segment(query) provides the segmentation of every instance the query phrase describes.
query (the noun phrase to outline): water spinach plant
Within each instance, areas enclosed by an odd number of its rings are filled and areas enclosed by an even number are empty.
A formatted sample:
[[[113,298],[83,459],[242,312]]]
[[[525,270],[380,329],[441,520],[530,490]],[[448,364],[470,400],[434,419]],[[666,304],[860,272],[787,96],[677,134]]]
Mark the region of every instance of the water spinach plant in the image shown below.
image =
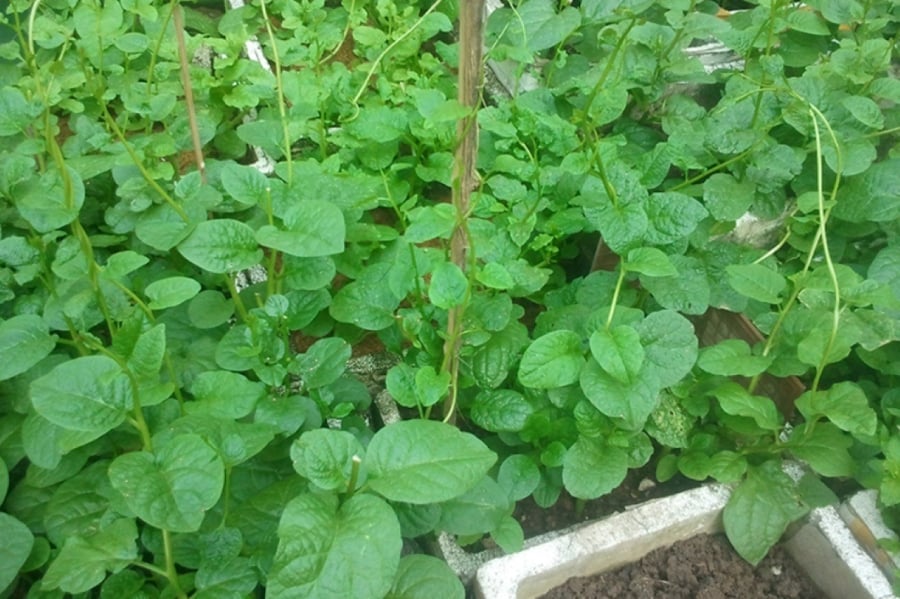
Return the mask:
[[[424,554],[416,540],[440,530],[471,538],[488,534],[509,551],[523,542],[513,505],[528,496],[549,507],[563,491],[584,500],[617,488],[629,469],[653,463],[661,480],[676,475],[737,483],[725,520],[730,539],[749,561],[758,561],[789,523],[834,495],[819,477],[880,489],[885,508],[900,505],[896,377],[898,303],[897,8],[888,1],[751,2],[726,18],[715,3],[686,0],[559,3],[543,0],[507,2],[484,21],[485,58],[511,67],[512,93],[484,89],[479,110],[457,96],[458,78],[474,50],[456,42],[467,13],[454,1],[268,0],[228,5],[130,0],[9,2],[3,18],[12,39],[0,45],[0,531],[0,585],[6,596],[289,597],[463,597],[463,587],[442,561]],[[373,389],[354,375],[357,355],[373,346],[392,357],[383,385],[414,418],[381,427],[370,412]],[[758,344],[728,338],[701,348],[696,326],[711,306],[745,314],[764,335]],[[809,389],[782,413],[763,392],[766,376],[800,376]],[[714,37],[741,59],[729,69],[710,72],[689,48]],[[460,140],[476,131],[479,143],[466,142],[480,177],[461,184]],[[816,474],[794,482],[780,469],[785,458],[800,459]],[[746,222],[769,223],[769,235],[747,234]]]

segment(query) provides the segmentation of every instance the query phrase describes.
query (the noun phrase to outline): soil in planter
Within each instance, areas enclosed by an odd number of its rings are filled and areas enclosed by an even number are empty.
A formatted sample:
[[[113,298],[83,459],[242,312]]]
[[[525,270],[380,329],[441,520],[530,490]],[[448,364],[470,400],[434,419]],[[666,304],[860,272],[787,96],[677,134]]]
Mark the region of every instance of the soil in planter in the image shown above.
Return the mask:
[[[573,578],[542,596],[542,599],[815,599],[823,599],[826,595],[817,588],[798,564],[779,546],[774,547],[766,558],[755,568],[738,556],[723,535],[699,535],[692,538],[651,552],[638,561],[613,571],[586,577]]]
[[[646,467],[629,471],[624,482],[611,492],[597,499],[580,502],[567,493],[563,491],[556,503],[548,508],[537,506],[531,497],[518,502],[514,515],[522,527],[526,538],[550,531],[560,530],[575,525],[603,518],[645,501],[674,494],[697,486],[697,482],[678,476],[662,484],[653,481],[654,470],[650,465]]]

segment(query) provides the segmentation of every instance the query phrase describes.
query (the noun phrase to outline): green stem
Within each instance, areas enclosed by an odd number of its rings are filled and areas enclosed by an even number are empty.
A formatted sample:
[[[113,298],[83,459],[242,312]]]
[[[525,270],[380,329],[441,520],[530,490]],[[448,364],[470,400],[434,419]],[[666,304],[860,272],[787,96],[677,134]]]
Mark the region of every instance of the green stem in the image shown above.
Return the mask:
[[[283,90],[282,67],[274,33],[267,13],[266,4],[266,0],[260,0],[260,5],[267,33],[272,50],[274,65],[274,73],[276,81],[276,89],[279,113],[281,122],[285,156],[287,167],[287,182],[290,187],[293,181],[293,167],[291,143],[289,131]]]
[[[176,568],[175,569],[174,556],[171,534],[168,530],[162,528],[162,532],[164,547],[166,571],[166,576],[178,599],[187,599],[185,592],[181,589]]]
[[[606,323],[607,331],[610,327],[614,318],[616,308],[620,293],[623,286],[627,270],[626,269],[624,263],[620,262],[619,267],[619,274],[607,318]]]
[[[225,276],[226,284],[228,288],[236,309],[243,323],[249,323],[250,319],[250,316],[237,289],[233,276],[226,274]]]

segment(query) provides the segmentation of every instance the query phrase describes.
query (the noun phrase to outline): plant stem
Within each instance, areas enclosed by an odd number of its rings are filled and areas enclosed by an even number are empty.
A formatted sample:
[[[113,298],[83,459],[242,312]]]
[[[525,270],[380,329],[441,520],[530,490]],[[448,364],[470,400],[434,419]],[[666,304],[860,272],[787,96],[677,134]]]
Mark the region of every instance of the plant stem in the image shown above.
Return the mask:
[[[166,571],[166,576],[176,595],[180,599],[187,599],[185,592],[181,589],[176,568],[175,567],[171,535],[170,531],[162,528],[162,532],[164,547]]]
[[[477,187],[478,179],[476,164],[478,140],[477,111],[481,96],[481,74],[484,16],[484,0],[470,0],[460,5],[460,63],[458,77],[458,102],[471,110],[468,115],[457,121],[457,144],[453,171],[452,201],[456,214],[457,222],[451,238],[450,259],[463,273],[467,272],[469,244],[467,221],[470,210],[471,193]],[[444,411],[444,422],[454,422],[458,389],[459,355],[464,311],[471,291],[469,283],[465,298],[461,304],[451,307],[448,312],[447,334],[444,346],[444,365],[450,376],[449,395]]]
[[[291,144],[283,90],[282,71],[280,57],[277,47],[276,41],[267,12],[266,5],[266,0],[260,0],[260,5],[267,33],[272,50],[274,66],[274,73],[276,81],[276,92],[278,103],[279,114],[281,122],[284,147],[283,149],[287,166],[287,182],[289,186],[293,183],[293,166]]]
[[[205,164],[197,119],[185,39],[184,24],[180,3],[175,0],[172,9],[175,33],[179,56],[181,77],[185,96],[185,100],[194,155],[194,159],[202,181],[205,185],[206,179]]]

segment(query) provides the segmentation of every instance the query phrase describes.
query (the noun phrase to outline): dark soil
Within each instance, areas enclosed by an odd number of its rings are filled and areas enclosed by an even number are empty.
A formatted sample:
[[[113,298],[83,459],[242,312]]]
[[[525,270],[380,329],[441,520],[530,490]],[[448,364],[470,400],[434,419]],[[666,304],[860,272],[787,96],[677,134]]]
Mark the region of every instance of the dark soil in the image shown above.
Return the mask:
[[[579,501],[563,491],[555,504],[549,508],[543,508],[534,503],[531,497],[518,502],[514,515],[522,527],[526,538],[550,531],[558,530],[582,523],[603,518],[645,501],[674,494],[697,486],[696,482],[678,476],[663,484],[655,483],[653,476],[653,468],[649,466],[641,469],[630,471],[621,485],[608,494],[597,499],[588,501]]]
[[[589,577],[575,578],[543,595],[543,599],[799,599],[824,599],[824,595],[783,548],[776,546],[755,569],[736,554],[724,535],[699,535],[690,539],[653,551],[640,560],[616,570]]]

